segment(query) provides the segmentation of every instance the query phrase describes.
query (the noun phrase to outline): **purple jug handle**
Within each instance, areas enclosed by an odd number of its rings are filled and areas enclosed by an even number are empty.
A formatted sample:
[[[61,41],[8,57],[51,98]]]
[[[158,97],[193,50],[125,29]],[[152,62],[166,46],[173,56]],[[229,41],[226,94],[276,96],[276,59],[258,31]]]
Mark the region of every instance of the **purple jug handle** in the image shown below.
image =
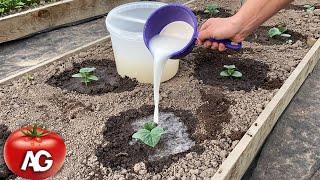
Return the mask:
[[[238,50],[242,49],[242,44],[241,42],[236,44],[231,41],[232,40],[227,39],[223,39],[219,40],[213,38],[209,38],[211,39],[207,39],[212,42],[222,43],[229,49]]]

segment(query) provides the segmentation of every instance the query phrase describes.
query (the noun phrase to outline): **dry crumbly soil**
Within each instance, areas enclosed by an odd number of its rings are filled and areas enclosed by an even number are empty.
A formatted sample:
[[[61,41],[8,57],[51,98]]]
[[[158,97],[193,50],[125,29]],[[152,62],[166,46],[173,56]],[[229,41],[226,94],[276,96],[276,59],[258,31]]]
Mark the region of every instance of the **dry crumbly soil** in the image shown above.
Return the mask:
[[[110,44],[102,44],[68,58],[63,59],[48,66],[32,74],[34,80],[23,77],[0,86],[0,127],[5,130],[0,132],[0,144],[2,149],[4,138],[7,133],[27,124],[39,123],[57,132],[64,138],[68,149],[67,156],[64,166],[54,179],[206,179],[212,177],[220,165],[226,158],[277,91],[306,54],[312,43],[309,41],[320,37],[320,12],[316,11],[311,14],[292,8],[284,10],[260,27],[249,40],[244,42],[244,49],[238,52],[230,51],[219,53],[198,47],[189,55],[182,60],[179,71],[175,78],[161,85],[161,98],[160,105],[163,112],[170,112],[177,116],[186,127],[186,131],[194,142],[195,146],[187,151],[152,161],[146,157],[154,154],[153,150],[139,143],[129,146],[131,135],[134,131],[131,122],[138,118],[152,115],[153,93],[151,85],[138,83],[134,80],[119,77],[115,72],[112,49]],[[89,86],[90,91],[86,91],[78,82],[66,77],[78,70],[81,63],[97,66],[97,74],[101,75],[103,80],[92,86],[96,86],[102,90],[98,91]],[[292,44],[288,44],[279,40],[267,40],[265,29],[280,23],[285,23],[290,31],[299,34]],[[219,77],[220,72],[225,64],[235,64],[244,75],[242,79],[227,79]],[[239,5],[237,1],[214,1],[231,14],[235,12]],[[198,1],[190,5],[201,19],[201,12],[209,1]],[[4,178],[15,178],[4,168],[3,159],[0,163],[0,171],[7,174]],[[158,149],[162,149],[164,143],[160,142]]]

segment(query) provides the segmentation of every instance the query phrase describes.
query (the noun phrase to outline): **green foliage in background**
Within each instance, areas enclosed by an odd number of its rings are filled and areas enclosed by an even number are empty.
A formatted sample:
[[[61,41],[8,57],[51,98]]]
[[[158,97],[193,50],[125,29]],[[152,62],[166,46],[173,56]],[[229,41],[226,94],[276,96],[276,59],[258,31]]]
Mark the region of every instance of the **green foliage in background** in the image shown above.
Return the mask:
[[[40,0],[0,0],[0,15],[2,15],[8,13],[13,10],[20,9],[26,7],[33,7],[37,6],[40,2]],[[52,0],[47,0],[44,2],[49,2]]]
[[[216,4],[211,4],[207,6],[204,12],[210,14],[212,16],[219,13],[220,11],[219,10],[219,6]]]

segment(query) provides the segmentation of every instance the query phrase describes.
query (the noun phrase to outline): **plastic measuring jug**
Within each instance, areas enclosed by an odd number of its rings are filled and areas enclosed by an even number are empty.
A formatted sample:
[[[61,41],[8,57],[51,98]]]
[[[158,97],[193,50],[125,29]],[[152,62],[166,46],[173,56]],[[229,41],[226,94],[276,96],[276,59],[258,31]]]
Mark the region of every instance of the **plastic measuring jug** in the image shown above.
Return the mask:
[[[117,71],[122,76],[126,76],[137,79],[139,82],[146,83],[153,83],[153,57],[150,52],[145,46],[143,38],[143,31],[145,23],[149,16],[157,9],[167,4],[158,2],[157,2],[133,2],[135,3],[130,3],[119,6],[110,11],[106,19],[106,24],[107,28],[110,33]],[[179,66],[179,60],[172,60],[167,62],[163,74],[161,81],[166,81],[172,78],[177,73]]]
[[[182,5],[176,4],[169,4],[158,9],[150,15],[145,24],[144,31],[143,35],[145,44],[148,49],[150,49],[149,43],[152,38],[160,33],[165,26],[173,22],[179,21],[183,21],[187,23],[193,27],[194,31],[193,35],[188,44],[182,49],[177,52],[173,53],[170,57],[174,59],[182,58],[191,52],[194,46],[198,36],[198,25],[197,18],[193,12],[189,8]],[[225,44],[227,48],[231,49],[238,50],[242,48],[242,43],[234,44],[231,40],[225,39],[219,40],[211,38],[209,41],[213,42],[217,42]]]

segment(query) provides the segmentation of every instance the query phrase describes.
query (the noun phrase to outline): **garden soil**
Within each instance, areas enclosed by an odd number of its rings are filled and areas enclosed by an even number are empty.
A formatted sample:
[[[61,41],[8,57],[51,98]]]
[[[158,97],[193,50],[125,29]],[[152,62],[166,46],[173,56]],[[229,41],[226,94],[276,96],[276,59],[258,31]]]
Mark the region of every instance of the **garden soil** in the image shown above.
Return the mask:
[[[135,130],[135,125],[138,121],[151,115],[153,111],[153,94],[152,85],[139,83],[132,79],[116,75],[112,49],[110,43],[101,44],[67,58],[57,61],[34,73],[0,85],[0,124],[6,129],[0,132],[1,142],[8,132],[12,131],[24,125],[35,123],[41,124],[57,132],[64,138],[67,148],[67,157],[63,167],[53,179],[204,179],[212,177],[218,168],[266,106],[308,51],[314,40],[320,37],[320,10],[310,13],[289,8],[280,12],[266,23],[243,43],[244,49],[238,52],[230,51],[220,53],[197,47],[188,56],[181,60],[179,72],[173,79],[161,84],[160,105],[162,113],[171,113],[181,125],[193,146],[186,151],[155,158],[149,158],[164,151],[168,138],[163,138],[155,149],[151,149],[141,143],[132,141],[131,136]],[[86,87],[80,84],[78,79],[71,79],[70,75],[77,72],[83,66],[92,66],[97,68],[97,75],[101,76],[100,81],[90,84]],[[267,40],[267,27],[285,23],[289,31],[295,34],[292,44],[284,42],[280,39],[273,40]],[[223,78],[218,75],[223,69],[223,65],[235,64],[244,75],[243,79]],[[232,14],[239,8],[239,1],[222,1],[213,1]],[[199,16],[209,1],[197,1],[190,5]],[[5,172],[5,178],[13,178],[0,159],[0,172]]]

